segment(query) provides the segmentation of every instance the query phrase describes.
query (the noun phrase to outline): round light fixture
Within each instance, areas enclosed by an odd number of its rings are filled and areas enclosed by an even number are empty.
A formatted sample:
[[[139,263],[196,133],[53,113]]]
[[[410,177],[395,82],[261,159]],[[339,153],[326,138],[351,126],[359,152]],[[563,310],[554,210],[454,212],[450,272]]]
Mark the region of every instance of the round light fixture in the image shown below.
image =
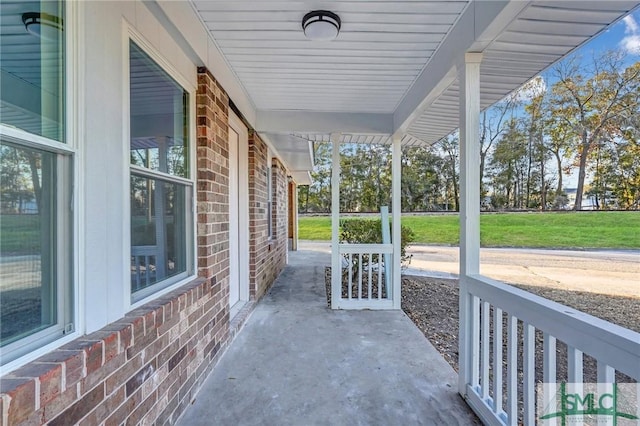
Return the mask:
[[[22,20],[25,27],[28,32],[42,39],[53,41],[57,41],[61,31],[63,31],[63,23],[62,19],[56,16],[44,13],[36,12],[27,12],[22,15]]]
[[[341,27],[341,21],[338,15],[329,11],[317,10],[308,13],[303,17],[302,26],[305,36],[311,40],[324,40],[322,41],[332,40],[336,38]]]

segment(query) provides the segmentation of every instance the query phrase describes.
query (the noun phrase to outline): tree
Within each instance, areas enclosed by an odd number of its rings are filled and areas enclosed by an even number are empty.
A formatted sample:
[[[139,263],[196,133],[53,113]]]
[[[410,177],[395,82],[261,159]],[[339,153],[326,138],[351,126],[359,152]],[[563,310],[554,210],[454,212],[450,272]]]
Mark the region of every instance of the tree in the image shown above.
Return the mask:
[[[433,146],[421,146],[419,147],[413,147],[403,150],[402,163],[402,180],[401,184],[402,198],[402,207],[403,211],[420,211],[437,210],[441,201],[440,190],[444,181],[441,171],[443,167],[443,160],[435,151]]]
[[[511,96],[500,102],[490,109],[484,110],[481,117],[480,140],[480,172],[481,198],[485,195],[486,191],[484,185],[485,170],[487,157],[496,141],[502,136],[506,126],[505,124],[508,114],[512,114],[518,102],[517,96]]]
[[[518,124],[517,120],[514,118],[508,121],[506,130],[504,135],[496,145],[490,164],[491,171],[494,190],[494,195],[492,199],[492,205],[497,208],[521,208],[524,206],[523,189],[527,163],[527,141],[526,136]]]
[[[460,211],[459,186],[459,143],[458,134],[450,135],[440,140],[438,144],[443,153],[444,161],[443,174],[446,182],[445,191],[445,203],[447,207],[452,200],[453,202],[455,211]]]
[[[605,133],[614,134],[616,121],[623,119],[637,104],[637,88],[640,75],[640,65],[636,64],[621,72],[624,56],[620,53],[608,52],[601,56],[592,58],[592,78],[585,77],[586,70],[579,57],[574,56],[558,64],[554,69],[554,73],[558,80],[552,91],[559,116],[575,134],[578,144],[575,151],[578,156],[578,184],[574,209],[579,210],[581,206],[589,154],[595,145]]]

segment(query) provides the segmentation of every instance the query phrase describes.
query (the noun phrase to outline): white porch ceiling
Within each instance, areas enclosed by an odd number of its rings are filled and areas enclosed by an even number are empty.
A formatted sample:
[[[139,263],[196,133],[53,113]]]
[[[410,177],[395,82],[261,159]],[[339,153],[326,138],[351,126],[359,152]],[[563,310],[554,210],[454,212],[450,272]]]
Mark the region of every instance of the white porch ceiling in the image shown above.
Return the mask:
[[[331,134],[339,134],[342,142],[388,143],[392,134],[401,135],[404,145],[433,143],[458,128],[458,87],[456,69],[466,52],[484,52],[481,70],[481,107],[488,107],[624,16],[639,4],[635,1],[557,1],[489,0],[485,1],[391,0],[310,1],[306,0],[191,0],[192,5],[218,50],[255,108],[255,128],[283,153],[293,150],[296,142],[308,147],[308,141],[328,141]],[[342,19],[342,28],[337,40],[323,42],[306,40],[300,27],[303,14],[316,9],[332,10]],[[311,166],[310,161],[294,161],[292,169],[301,170]]]
[[[244,1],[194,0],[195,7],[222,52],[249,94],[258,110],[278,110],[352,112],[393,112],[402,98],[469,3],[465,0],[461,1],[280,1],[263,0]],[[322,42],[306,40],[301,28],[302,17],[313,9],[326,9],[339,14],[343,27],[337,40]]]

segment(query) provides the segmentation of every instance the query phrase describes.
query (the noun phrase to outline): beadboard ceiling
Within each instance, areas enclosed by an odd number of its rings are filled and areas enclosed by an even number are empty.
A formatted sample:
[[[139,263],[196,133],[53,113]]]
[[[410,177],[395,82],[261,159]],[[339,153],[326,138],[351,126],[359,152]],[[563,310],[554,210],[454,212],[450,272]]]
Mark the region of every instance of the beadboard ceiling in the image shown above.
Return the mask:
[[[243,1],[194,0],[194,5],[211,34],[258,109],[354,112],[393,112],[407,90],[422,70],[469,2],[463,1],[274,1],[267,0]],[[313,41],[306,39],[301,28],[302,17],[313,9],[325,9],[337,13],[343,22],[338,39],[330,41]]]

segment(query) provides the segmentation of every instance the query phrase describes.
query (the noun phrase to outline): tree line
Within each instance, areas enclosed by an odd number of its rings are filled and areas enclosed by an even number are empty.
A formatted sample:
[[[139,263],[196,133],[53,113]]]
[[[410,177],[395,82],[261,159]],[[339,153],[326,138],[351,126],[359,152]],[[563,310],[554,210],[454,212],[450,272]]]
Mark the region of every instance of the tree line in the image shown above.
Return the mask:
[[[569,195],[562,178],[573,173],[577,177],[573,209],[578,210],[585,206],[584,196],[589,198],[590,208],[636,210],[640,208],[640,61],[626,66],[626,57],[620,52],[608,52],[588,60],[575,55],[556,65],[542,77],[537,77],[491,108],[482,113],[480,127],[480,169],[481,203],[483,209],[568,209]],[[454,133],[432,145],[402,149],[402,211],[459,210],[459,137]],[[377,211],[381,205],[390,205],[391,191],[391,151],[388,145],[346,145],[341,148],[341,210],[354,212]],[[316,147],[316,167],[312,173],[313,185],[300,188],[299,207],[301,212],[329,212],[331,204],[331,146],[319,143]]]

